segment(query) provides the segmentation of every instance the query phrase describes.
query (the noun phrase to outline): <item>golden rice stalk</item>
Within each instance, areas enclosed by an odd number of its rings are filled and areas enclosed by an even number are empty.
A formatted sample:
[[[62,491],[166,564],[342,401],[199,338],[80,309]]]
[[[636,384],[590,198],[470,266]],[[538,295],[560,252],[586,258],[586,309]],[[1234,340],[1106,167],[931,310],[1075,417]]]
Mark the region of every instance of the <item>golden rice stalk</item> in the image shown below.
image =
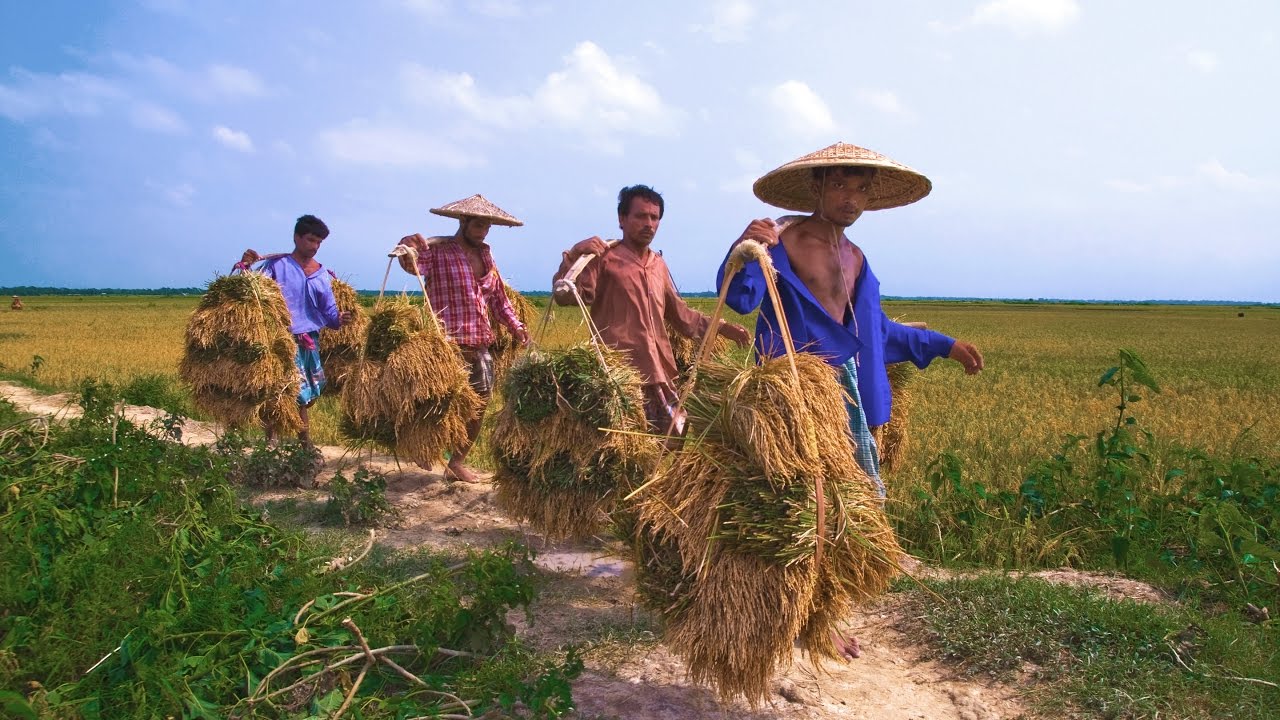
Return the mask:
[[[281,421],[281,431],[297,430],[301,426],[296,407],[291,410],[282,407],[262,413],[267,402],[296,403],[299,381],[294,361],[297,345],[289,330],[290,314],[276,282],[259,272],[246,272],[220,277],[212,281],[188,321],[185,333],[184,355],[179,365],[179,376],[192,387],[195,404],[219,421],[232,427],[268,417]]]
[[[500,388],[507,371],[515,360],[521,347],[511,332],[492,314],[490,320],[495,339],[491,347],[495,380],[495,386]],[[517,317],[526,328],[532,328],[537,318],[537,309],[524,295],[504,283],[504,289]]]
[[[351,313],[350,320],[337,329],[324,328],[320,330],[319,348],[327,382],[334,390],[339,391],[352,367],[359,358],[367,334],[369,319],[359,300],[358,293],[351,285],[335,277],[330,280],[338,311]]]
[[[919,372],[915,365],[909,362],[901,362],[886,365],[892,393],[892,413],[889,422],[872,429],[879,452],[881,471],[887,473],[893,471],[909,451],[910,447],[909,421],[912,405],[912,393],[909,385]]]
[[[693,681],[713,686],[723,701],[741,695],[754,704],[769,698],[771,680],[776,669],[789,664],[795,639],[800,633],[809,614],[815,586],[812,561],[792,566],[782,566],[757,557],[725,552],[708,561],[692,590],[691,603],[665,628],[664,639],[673,652],[683,659]]]
[[[678,332],[668,323],[666,327],[667,336],[671,345],[681,385],[686,380],[689,371],[696,359],[700,340],[686,337]],[[729,340],[718,334],[712,337],[711,357],[723,354],[729,347]]]
[[[610,514],[619,510],[618,500],[641,484],[656,464],[662,448],[658,439],[647,435],[640,377],[617,351],[605,351],[606,366],[601,366],[594,347],[584,344],[553,352],[533,352],[521,357],[509,371],[504,389],[505,400],[496,418],[490,442],[497,465],[494,478],[497,504],[509,515],[530,525],[550,540],[586,538],[598,533]]]
[[[645,598],[662,600],[669,645],[685,660],[694,679],[712,684],[723,698],[741,694],[754,705],[767,699],[770,677],[778,664],[789,660],[795,639],[802,639],[814,660],[836,655],[829,635],[857,601],[883,591],[895,573],[901,552],[873,487],[854,459],[852,439],[845,418],[845,395],[831,367],[814,355],[796,356],[799,385],[786,357],[747,367],[717,359],[705,363],[688,404],[690,432],[683,447],[662,462],[639,505],[640,533],[668,552],[665,559],[641,556],[639,564],[658,568],[646,578]],[[665,593],[656,585],[664,580],[682,585]],[[820,496],[823,522],[818,526]]]
[[[476,416],[483,402],[469,384],[469,373],[456,345],[445,333],[437,318],[405,300],[380,301],[371,312],[363,356],[349,369],[341,396],[344,432],[355,439],[377,442],[386,446],[399,457],[422,464],[434,464],[443,461],[445,452],[466,444],[466,424]]]

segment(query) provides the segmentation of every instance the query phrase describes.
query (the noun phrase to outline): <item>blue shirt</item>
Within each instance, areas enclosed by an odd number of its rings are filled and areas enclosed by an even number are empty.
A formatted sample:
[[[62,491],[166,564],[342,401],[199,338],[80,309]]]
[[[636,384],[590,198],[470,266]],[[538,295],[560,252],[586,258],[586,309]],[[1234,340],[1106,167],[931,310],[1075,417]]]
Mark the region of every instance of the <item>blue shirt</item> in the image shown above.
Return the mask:
[[[858,387],[868,424],[873,427],[889,422],[892,400],[886,364],[910,360],[920,368],[926,367],[932,360],[949,354],[955,340],[938,332],[903,325],[890,320],[881,309],[879,284],[864,255],[861,271],[855,284],[852,316],[840,322],[831,317],[794,272],[784,246],[780,242],[769,250],[776,271],[779,296],[797,350],[816,354],[833,366],[839,366],[855,355],[858,366]],[[725,302],[738,313],[747,314],[759,306],[760,312],[757,323],[755,349],[758,355],[768,357],[784,355],[785,349],[778,328],[776,309],[768,297],[760,262],[746,264],[731,282]],[[723,262],[717,274],[717,287],[722,287],[726,267]]]
[[[338,328],[340,324],[340,313],[333,295],[330,274],[321,266],[309,276],[305,274],[302,268],[290,254],[265,260],[261,268],[262,272],[277,281],[291,316],[290,332],[296,335],[317,331],[323,327]]]

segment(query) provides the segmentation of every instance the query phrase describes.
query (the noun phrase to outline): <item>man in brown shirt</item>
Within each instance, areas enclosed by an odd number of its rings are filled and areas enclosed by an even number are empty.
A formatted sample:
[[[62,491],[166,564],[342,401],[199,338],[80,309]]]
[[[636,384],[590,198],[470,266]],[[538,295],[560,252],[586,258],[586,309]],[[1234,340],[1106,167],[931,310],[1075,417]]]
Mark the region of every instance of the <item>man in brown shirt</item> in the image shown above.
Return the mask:
[[[626,354],[644,382],[645,413],[654,432],[683,434],[683,417],[675,417],[677,369],[665,326],[667,322],[681,335],[700,340],[705,333],[711,318],[690,308],[677,294],[663,257],[650,249],[664,211],[663,197],[648,186],[638,185],[621,190],[617,209],[622,241],[611,247],[597,236],[581,241],[568,250],[554,279],[559,282],[578,258],[585,254],[596,255],[574,282],[581,297],[591,307],[591,317],[605,343]],[[751,341],[747,329],[721,320],[718,333],[744,347]],[[558,286],[553,299],[560,305],[576,304],[572,290]]]

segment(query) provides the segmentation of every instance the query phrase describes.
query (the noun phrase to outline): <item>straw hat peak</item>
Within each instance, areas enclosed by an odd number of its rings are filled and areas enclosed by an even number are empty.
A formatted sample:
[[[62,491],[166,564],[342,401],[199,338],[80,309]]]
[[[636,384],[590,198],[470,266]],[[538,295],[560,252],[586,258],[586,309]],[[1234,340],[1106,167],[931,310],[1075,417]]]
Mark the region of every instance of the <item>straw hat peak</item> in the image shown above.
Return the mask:
[[[771,205],[798,212],[811,212],[815,210],[817,199],[811,187],[812,169],[822,167],[853,166],[877,168],[866,210],[880,210],[909,204],[926,196],[931,190],[931,182],[921,173],[874,151],[847,143],[838,142],[785,164],[761,177],[753,185],[754,194],[761,200]]]
[[[440,207],[430,209],[431,213],[447,217],[458,219],[465,217],[475,217],[487,219],[493,224],[511,227],[523,226],[523,222],[503,210],[478,193],[469,197],[449,203]]]

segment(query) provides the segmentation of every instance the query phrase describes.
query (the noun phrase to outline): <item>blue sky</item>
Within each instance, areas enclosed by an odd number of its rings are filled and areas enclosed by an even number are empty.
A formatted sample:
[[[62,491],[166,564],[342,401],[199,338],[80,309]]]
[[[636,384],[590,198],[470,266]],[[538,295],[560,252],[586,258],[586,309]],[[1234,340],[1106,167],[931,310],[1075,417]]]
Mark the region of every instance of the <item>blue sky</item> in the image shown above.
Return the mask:
[[[588,236],[616,237],[615,194],[624,184],[649,183],[665,195],[668,209],[657,238],[682,291],[710,290],[724,250],[751,218],[779,214],[750,194],[752,180],[790,159],[841,140],[874,149],[927,174],[935,184],[931,196],[909,207],[866,214],[851,230],[889,295],[1280,301],[1280,92],[1280,2],[1235,0],[1217,3],[1061,0],[645,2],[462,0],[369,0],[364,3],[161,0],[98,3],[0,1],[0,285],[147,287],[200,285],[230,266],[243,248],[288,251],[293,219],[307,211],[323,217],[333,231],[319,259],[360,288],[377,289],[386,267],[385,251],[406,233],[449,234],[457,225],[427,209],[479,192],[527,223],[520,229],[494,228],[489,238],[501,271],[520,290],[547,290],[562,249]],[[408,277],[396,270],[388,287],[408,287]]]

